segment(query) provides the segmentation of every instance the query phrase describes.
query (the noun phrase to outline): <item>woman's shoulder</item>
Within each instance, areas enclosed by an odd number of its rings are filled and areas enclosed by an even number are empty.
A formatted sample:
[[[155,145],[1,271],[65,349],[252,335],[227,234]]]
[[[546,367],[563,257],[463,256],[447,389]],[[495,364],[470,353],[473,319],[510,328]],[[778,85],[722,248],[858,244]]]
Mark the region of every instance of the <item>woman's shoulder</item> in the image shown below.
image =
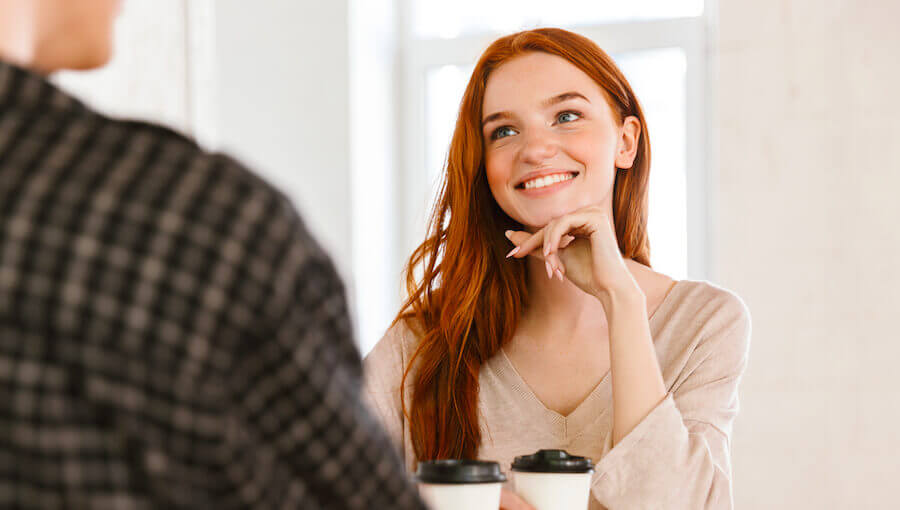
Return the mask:
[[[404,370],[416,347],[419,338],[405,320],[401,319],[389,327],[384,335],[364,358],[364,366],[367,371],[382,371],[386,368],[390,370]]]
[[[671,338],[671,349],[689,351],[732,351],[743,357],[749,348],[751,324],[750,312],[745,302],[733,291],[708,281],[694,280],[679,280],[673,290],[673,302],[669,307],[662,327],[668,331]]]
[[[708,281],[700,280],[679,280],[676,285],[682,288],[679,296],[682,306],[686,307],[693,315],[704,318],[706,322],[750,322],[750,311],[743,299],[733,291]]]
[[[690,317],[701,318],[703,323],[724,321],[728,322],[739,321],[749,321],[749,311],[743,300],[735,292],[705,280],[676,280],[647,266],[632,262],[632,273],[644,291],[650,306],[653,310],[659,310],[661,316],[674,316],[682,319]],[[661,317],[664,322],[668,322],[674,317]]]

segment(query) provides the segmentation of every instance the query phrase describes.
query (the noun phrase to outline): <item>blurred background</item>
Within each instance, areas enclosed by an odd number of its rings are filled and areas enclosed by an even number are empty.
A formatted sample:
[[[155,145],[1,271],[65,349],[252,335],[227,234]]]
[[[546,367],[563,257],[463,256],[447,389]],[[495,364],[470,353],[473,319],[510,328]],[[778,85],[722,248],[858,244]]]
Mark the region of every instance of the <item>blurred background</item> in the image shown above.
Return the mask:
[[[361,353],[368,353],[396,314],[402,297],[401,272],[406,258],[423,236],[462,91],[477,55],[496,37],[524,28],[559,25],[590,37],[613,56],[631,82],[646,111],[653,154],[649,227],[654,268],[675,277],[708,280],[735,291],[747,302],[753,317],[752,358],[741,388],[742,409],[735,426],[733,452],[736,508],[895,508],[893,484],[898,473],[900,402],[895,376],[900,351],[895,314],[900,302],[900,231],[895,224],[900,215],[900,115],[898,54],[900,3],[893,0],[629,0],[517,0],[338,0],[327,2],[304,0],[126,0],[117,29],[117,56],[107,68],[89,73],[60,73],[54,80],[91,104],[114,115],[156,120],[197,138],[208,149],[230,151],[289,194],[347,282]]]

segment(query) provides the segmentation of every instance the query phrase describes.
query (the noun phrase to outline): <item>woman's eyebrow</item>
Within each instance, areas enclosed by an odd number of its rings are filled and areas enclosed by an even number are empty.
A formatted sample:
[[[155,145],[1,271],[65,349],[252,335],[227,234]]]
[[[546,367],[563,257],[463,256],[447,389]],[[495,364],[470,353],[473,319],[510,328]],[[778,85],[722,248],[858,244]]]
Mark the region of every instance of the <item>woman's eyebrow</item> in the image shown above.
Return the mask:
[[[589,103],[591,102],[583,95],[577,92],[573,91],[569,91],[552,97],[547,99],[542,102],[543,106],[546,107],[571,99],[579,98]]]
[[[571,99],[581,99],[589,103],[591,102],[582,94],[574,91],[569,91],[552,97],[545,100],[541,103],[545,108]],[[486,116],[482,121],[482,125],[486,125],[491,122],[501,119],[507,119],[513,116],[507,111],[501,111]]]
[[[500,111],[502,112],[497,112],[487,116],[483,119],[482,124],[485,125],[493,121],[501,119],[506,119],[511,118],[511,114],[507,111]]]

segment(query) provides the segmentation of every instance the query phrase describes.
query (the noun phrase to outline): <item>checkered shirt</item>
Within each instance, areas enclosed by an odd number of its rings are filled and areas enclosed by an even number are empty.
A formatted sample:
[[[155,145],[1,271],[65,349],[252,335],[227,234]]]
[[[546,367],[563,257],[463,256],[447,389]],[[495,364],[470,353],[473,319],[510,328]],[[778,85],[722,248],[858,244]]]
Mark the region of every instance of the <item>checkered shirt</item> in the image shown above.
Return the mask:
[[[308,233],[287,199],[227,156],[206,153],[186,137],[147,123],[112,120],[96,113],[36,75],[0,61],[0,508],[196,508],[423,509],[388,439],[360,401],[361,362],[351,336],[343,289],[330,261]]]

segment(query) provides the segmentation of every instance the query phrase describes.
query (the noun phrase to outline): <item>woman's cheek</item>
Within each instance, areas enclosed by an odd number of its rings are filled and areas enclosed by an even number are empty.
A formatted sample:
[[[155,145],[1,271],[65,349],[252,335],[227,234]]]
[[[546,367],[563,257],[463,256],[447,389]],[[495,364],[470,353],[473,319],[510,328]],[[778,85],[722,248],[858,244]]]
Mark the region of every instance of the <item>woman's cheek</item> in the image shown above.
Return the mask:
[[[510,166],[504,162],[502,157],[499,157],[495,154],[488,154],[485,159],[486,172],[490,188],[495,192],[501,192],[504,188],[510,177]]]
[[[577,133],[570,139],[572,156],[581,163],[586,166],[597,166],[602,167],[614,165],[615,157],[615,140],[611,140],[592,130],[584,130]]]

